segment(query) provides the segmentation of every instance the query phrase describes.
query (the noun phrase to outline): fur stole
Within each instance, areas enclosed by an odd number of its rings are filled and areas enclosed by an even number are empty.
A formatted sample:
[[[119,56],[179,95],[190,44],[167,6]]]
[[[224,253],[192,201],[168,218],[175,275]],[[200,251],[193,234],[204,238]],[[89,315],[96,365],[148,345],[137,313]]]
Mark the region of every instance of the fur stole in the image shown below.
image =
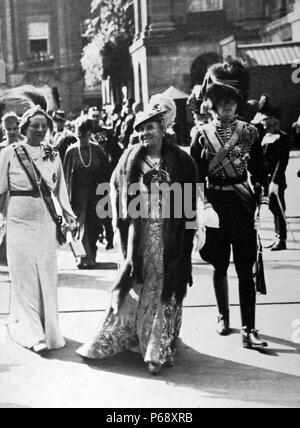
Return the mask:
[[[113,289],[120,291],[120,297],[121,303],[132,286],[132,280],[143,281],[143,261],[138,252],[140,245],[140,219],[135,220],[131,219],[128,213],[128,206],[132,197],[128,193],[128,189],[131,184],[138,183],[141,172],[140,166],[145,156],[145,148],[140,144],[127,150],[122,157],[112,177],[112,202],[116,226],[119,233],[124,260],[127,260],[127,248],[132,248],[132,267],[125,262],[124,267],[120,272],[119,278]],[[196,217],[186,218],[184,208],[182,218],[178,219],[173,215],[174,209],[171,203],[171,218],[163,220],[164,270],[164,286],[161,300],[165,303],[169,303],[174,294],[178,303],[182,303],[185,296],[188,284],[192,285],[192,268],[191,257],[195,230],[186,229],[186,222],[194,221]],[[197,175],[195,163],[190,156],[177,146],[164,142],[162,157],[172,183],[178,183],[182,185],[186,183],[193,184],[192,198],[188,202],[196,212],[197,188]],[[134,229],[134,234],[129,234],[130,224]],[[183,204],[186,197],[183,187]]]

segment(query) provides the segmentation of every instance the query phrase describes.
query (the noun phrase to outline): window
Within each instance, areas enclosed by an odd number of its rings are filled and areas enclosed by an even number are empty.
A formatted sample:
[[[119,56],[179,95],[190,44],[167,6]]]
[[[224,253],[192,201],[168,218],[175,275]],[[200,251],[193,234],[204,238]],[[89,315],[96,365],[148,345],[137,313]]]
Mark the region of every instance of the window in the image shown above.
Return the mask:
[[[206,12],[213,11],[223,10],[224,4],[223,0],[189,0],[189,12],[192,13]]]
[[[29,23],[28,28],[29,47],[32,58],[38,60],[43,60],[49,58],[49,52],[50,48],[49,43],[49,22],[35,22],[33,23]]]

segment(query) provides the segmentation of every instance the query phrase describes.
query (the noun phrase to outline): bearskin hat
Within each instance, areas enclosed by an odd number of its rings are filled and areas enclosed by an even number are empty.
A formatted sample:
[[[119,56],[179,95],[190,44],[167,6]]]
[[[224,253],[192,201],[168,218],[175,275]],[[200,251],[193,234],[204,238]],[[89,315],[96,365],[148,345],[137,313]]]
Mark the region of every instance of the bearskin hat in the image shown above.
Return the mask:
[[[224,100],[230,100],[234,99],[240,103],[247,101],[250,84],[250,77],[248,69],[237,59],[228,58],[225,62],[213,65],[209,69],[205,77],[202,87],[202,98],[210,100],[213,106],[215,106]]]

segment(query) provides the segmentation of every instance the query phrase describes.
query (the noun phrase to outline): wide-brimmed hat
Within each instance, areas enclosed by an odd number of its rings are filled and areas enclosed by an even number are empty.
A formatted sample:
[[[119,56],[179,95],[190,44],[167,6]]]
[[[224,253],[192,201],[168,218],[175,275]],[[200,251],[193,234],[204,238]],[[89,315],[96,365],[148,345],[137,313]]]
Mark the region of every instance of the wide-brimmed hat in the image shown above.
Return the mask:
[[[137,132],[139,128],[139,127],[144,124],[148,122],[155,121],[159,121],[167,111],[166,109],[155,108],[151,106],[144,111],[137,114],[135,123],[134,127]]]
[[[135,127],[135,131],[143,124],[150,121],[157,121],[161,122],[162,126],[165,131],[171,127],[175,123],[177,112],[176,102],[169,97],[163,94],[154,94],[151,98],[149,103],[143,112],[138,114],[136,118]]]
[[[281,107],[271,106],[271,105],[263,111],[260,116],[260,120],[262,121],[272,117],[276,119],[280,120],[282,116],[282,111]]]

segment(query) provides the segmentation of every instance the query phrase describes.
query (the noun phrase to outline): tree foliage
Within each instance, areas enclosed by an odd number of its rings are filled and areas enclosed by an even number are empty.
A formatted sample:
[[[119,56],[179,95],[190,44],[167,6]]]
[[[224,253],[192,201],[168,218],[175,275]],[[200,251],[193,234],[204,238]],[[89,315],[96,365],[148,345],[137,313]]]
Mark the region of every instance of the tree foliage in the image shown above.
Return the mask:
[[[89,42],[83,51],[82,65],[86,75],[86,81],[89,86],[95,85],[109,76],[115,81],[126,84],[130,76],[131,70],[131,61],[129,48],[133,40],[134,32],[134,13],[133,0],[92,0],[91,7],[91,17],[86,23],[86,36]]]

